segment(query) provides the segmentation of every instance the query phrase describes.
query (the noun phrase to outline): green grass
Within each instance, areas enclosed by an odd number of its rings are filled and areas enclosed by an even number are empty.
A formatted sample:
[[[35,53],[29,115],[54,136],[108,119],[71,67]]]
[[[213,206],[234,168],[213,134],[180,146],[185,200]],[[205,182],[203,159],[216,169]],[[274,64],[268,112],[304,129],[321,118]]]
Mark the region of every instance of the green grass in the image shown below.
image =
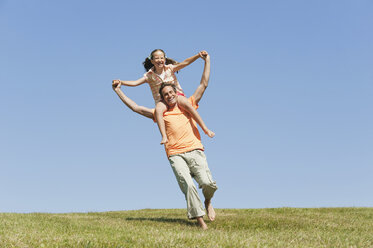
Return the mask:
[[[167,209],[155,210],[151,209],[132,211],[89,213],[49,214],[43,213],[19,214],[9,213],[0,214],[0,248],[15,247],[72,247],[76,248],[101,247],[220,247],[373,247],[373,208],[313,208],[309,209],[289,208],[277,208],[275,209],[217,209],[217,219],[213,222],[205,221],[210,229],[202,232],[196,225],[195,221],[186,220],[186,210],[180,209]]]

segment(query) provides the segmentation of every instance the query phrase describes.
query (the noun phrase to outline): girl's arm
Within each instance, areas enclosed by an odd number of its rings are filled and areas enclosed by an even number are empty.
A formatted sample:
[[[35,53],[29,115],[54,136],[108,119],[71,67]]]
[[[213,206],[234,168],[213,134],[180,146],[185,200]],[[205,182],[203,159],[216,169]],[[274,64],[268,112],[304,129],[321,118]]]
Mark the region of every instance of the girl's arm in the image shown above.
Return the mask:
[[[146,107],[137,105],[134,101],[125,95],[120,88],[121,84],[115,84],[113,83],[112,85],[113,89],[117,94],[125,105],[135,112],[146,117],[153,119],[153,110]]]
[[[146,81],[145,77],[143,77],[139,79],[134,81],[123,81],[119,80],[119,81],[122,85],[129,86],[138,86],[146,82]]]
[[[199,58],[200,56],[201,58],[201,53],[203,53],[206,51],[201,51],[201,52],[191,57],[186,59],[182,62],[175,65],[174,66],[174,70],[175,72],[178,71],[183,68],[189,65]]]

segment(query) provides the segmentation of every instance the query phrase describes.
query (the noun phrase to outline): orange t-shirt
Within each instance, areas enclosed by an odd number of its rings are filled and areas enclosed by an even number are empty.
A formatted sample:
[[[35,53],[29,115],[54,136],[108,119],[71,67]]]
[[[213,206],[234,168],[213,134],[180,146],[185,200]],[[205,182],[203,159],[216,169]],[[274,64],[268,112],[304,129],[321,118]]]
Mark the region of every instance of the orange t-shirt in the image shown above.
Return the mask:
[[[186,112],[182,112],[177,105],[172,109],[170,109],[165,112],[163,118],[165,122],[166,132],[168,139],[168,141],[165,146],[166,153],[168,157],[174,155],[198,149],[204,150],[201,140],[197,125],[193,118]],[[188,100],[196,110],[198,108],[198,104],[195,101],[194,97],[192,95]]]

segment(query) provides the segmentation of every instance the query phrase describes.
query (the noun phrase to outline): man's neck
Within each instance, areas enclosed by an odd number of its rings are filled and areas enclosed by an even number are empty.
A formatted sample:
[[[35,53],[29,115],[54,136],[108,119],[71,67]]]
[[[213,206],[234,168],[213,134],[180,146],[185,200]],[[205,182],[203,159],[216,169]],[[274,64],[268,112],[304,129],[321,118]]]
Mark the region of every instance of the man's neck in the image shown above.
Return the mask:
[[[172,106],[167,105],[167,110],[170,111],[174,109],[176,106],[177,108],[177,103]]]

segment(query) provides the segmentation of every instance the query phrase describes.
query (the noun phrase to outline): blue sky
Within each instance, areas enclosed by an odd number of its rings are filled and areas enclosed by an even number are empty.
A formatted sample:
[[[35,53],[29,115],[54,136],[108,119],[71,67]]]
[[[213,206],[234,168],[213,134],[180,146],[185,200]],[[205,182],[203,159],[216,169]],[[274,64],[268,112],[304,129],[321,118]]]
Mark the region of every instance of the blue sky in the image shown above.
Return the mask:
[[[78,212],[160,208],[185,208],[184,196],[179,189],[160,142],[160,135],[155,123],[126,109],[111,88],[111,79],[133,80],[143,76],[142,62],[154,48],[163,48],[169,57],[181,61],[204,49],[210,53],[212,62],[210,84],[200,104],[199,112],[210,129],[217,133],[214,139],[202,135],[210,168],[219,187],[213,202],[216,208],[322,207],[373,206],[373,114],[373,28],[373,1],[231,1],[227,3],[212,1],[40,1],[0,1],[0,171],[0,212]],[[199,82],[203,67],[203,60],[198,60],[177,75],[187,95],[191,95]],[[153,101],[148,85],[122,89],[139,104],[152,107]]]

